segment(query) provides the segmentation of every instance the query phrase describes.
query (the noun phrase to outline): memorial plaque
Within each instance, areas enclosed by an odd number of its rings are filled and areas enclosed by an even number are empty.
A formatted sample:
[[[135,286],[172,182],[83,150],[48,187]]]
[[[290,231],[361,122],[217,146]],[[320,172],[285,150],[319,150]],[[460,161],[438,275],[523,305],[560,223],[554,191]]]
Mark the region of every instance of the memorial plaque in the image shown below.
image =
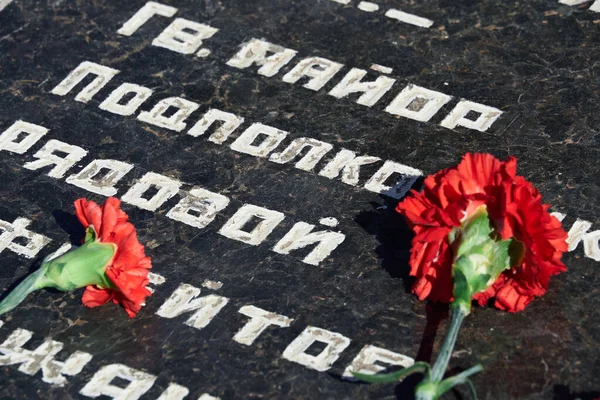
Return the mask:
[[[412,366],[415,361],[435,359],[448,325],[446,306],[421,301],[412,294],[408,263],[412,233],[395,207],[411,188],[420,189],[425,176],[458,163],[466,152],[488,152],[499,158],[516,156],[519,174],[533,182],[569,234],[569,250],[562,258],[569,271],[551,278],[548,292],[516,315],[490,307],[476,307],[461,330],[447,373],[454,374],[481,361],[485,370],[472,378],[481,399],[595,399],[600,397],[600,178],[600,0],[478,0],[370,0],[257,0],[65,1],[0,0],[0,288],[4,294],[49,256],[81,243],[83,228],[74,216],[73,201],[83,197],[102,203],[109,195],[120,199],[152,261],[151,295],[133,320],[115,303],[91,309],[82,306],[81,291],[38,290],[0,320],[0,397],[10,399],[410,399],[420,377],[414,375],[397,384],[368,384],[355,381],[351,374]],[[467,387],[460,387],[443,398],[469,398]]]

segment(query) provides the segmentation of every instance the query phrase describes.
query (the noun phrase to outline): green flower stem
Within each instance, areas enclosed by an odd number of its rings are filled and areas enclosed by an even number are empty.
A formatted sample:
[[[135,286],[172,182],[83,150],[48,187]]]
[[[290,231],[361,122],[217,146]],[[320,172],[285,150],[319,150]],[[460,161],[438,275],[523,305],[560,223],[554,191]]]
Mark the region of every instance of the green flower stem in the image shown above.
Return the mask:
[[[461,324],[468,313],[464,308],[453,304],[452,311],[452,318],[451,323],[438,357],[431,370],[431,375],[423,380],[416,388],[416,400],[435,400],[444,393],[447,389],[442,391],[445,387],[444,383],[442,379],[446,370],[453,351]]]
[[[0,315],[1,315],[12,310],[24,300],[28,294],[42,287],[46,283],[45,272],[46,272],[45,268],[41,268],[36,271],[27,277],[0,302]]]
[[[368,382],[390,382],[420,370],[426,371],[424,379],[416,388],[416,400],[435,400],[456,385],[467,384],[476,400],[474,387],[468,377],[482,370],[481,365],[477,365],[453,377],[443,379],[456,342],[460,327],[465,317],[470,314],[473,296],[488,289],[504,271],[516,265],[520,265],[525,250],[523,244],[513,239],[501,240],[491,223],[485,206],[481,206],[462,221],[461,226],[453,229],[448,235],[448,240],[455,254],[452,269],[453,290],[452,315],[450,326],[435,364],[430,369],[419,363],[414,367],[384,375],[377,375],[371,378],[358,374],[354,375]]]
[[[112,284],[106,275],[106,268],[116,253],[116,246],[111,243],[103,243],[96,240],[96,233],[91,225],[86,232],[86,241],[83,245],[52,260],[44,260],[40,268],[25,279],[0,302],[0,315],[12,310],[25,299],[27,295],[36,290],[44,288],[55,288],[62,291],[69,291],[86,286],[93,285],[103,288],[113,288]]]
[[[440,352],[436,361],[432,368],[431,380],[438,382],[442,379],[446,370],[455,345],[460,327],[464,319],[468,314],[463,307],[453,307],[452,312],[452,318],[451,323]]]
[[[467,217],[460,226],[453,229],[448,236],[448,240],[454,251],[455,256],[452,267],[453,288],[452,318],[448,332],[446,336],[439,355],[431,370],[431,376],[424,379],[416,388],[416,400],[435,400],[456,385],[466,383],[473,387],[467,377],[479,371],[483,368],[478,365],[454,377],[443,380],[458,334],[459,329],[465,317],[470,313],[473,296],[477,293],[485,291],[498,277],[502,272],[519,262],[522,252],[522,247],[512,240],[501,240],[491,225],[486,206],[481,206]],[[511,254],[511,246],[515,254]]]

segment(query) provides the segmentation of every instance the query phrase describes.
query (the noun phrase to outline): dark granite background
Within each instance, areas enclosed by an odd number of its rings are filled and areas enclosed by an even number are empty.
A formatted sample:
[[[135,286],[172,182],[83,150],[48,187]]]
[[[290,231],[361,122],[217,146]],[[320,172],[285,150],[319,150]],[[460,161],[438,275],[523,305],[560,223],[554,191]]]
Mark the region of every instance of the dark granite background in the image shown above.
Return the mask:
[[[123,310],[114,305],[88,310],[80,304],[81,291],[70,294],[42,291],[30,296],[18,309],[2,317],[1,342],[16,328],[32,330],[35,338],[25,347],[33,348],[49,337],[66,344],[58,359],[79,349],[95,356],[64,388],[53,387],[10,366],[0,368],[0,397],[15,399],[53,399],[84,398],[79,391],[100,366],[118,362],[159,376],[156,384],[142,399],[156,399],[170,381],[189,387],[191,400],[206,392],[225,399],[409,399],[414,379],[399,385],[366,385],[340,381],[338,376],[364,345],[371,344],[428,361],[444,333],[443,307],[428,307],[408,292],[411,282],[406,276],[410,235],[396,214],[379,206],[394,203],[365,190],[233,151],[229,148],[100,110],[97,105],[123,81],[155,88],[154,99],[180,95],[202,104],[199,113],[211,106],[243,116],[248,122],[261,122],[289,131],[291,138],[309,136],[365,154],[398,161],[430,173],[457,163],[466,151],[486,151],[502,158],[511,154],[519,158],[519,172],[538,187],[553,210],[566,213],[565,228],[581,217],[600,227],[598,146],[600,139],[600,15],[583,6],[569,7],[552,0],[429,0],[420,2],[377,0],[382,10],[371,14],[356,9],[357,0],[346,6],[327,0],[162,0],[180,9],[176,16],[208,24],[221,30],[204,44],[213,53],[204,60],[149,45],[171,20],[156,17],[129,38],[115,32],[145,1],[47,1],[17,0],[0,13],[0,132],[19,119],[45,126],[51,130],[26,156],[0,152],[0,220],[12,221],[21,215],[33,220],[30,229],[54,239],[33,262],[6,250],[0,254],[0,289],[6,290],[74,233],[72,202],[80,196],[103,202],[103,198],[45,175],[46,170],[30,171],[21,167],[48,138],[88,148],[90,154],[73,169],[77,171],[94,158],[110,158],[135,164],[136,168],[118,184],[119,196],[148,170],[230,196],[233,203],[202,231],[163,216],[180,198],[176,196],[154,213],[124,205],[153,261],[154,271],[167,278],[136,319],[128,320]],[[547,295],[533,302],[524,312],[514,315],[491,308],[476,308],[463,327],[449,368],[454,372],[482,361],[486,370],[473,379],[481,399],[593,399],[600,396],[600,265],[583,254],[582,245],[563,258],[570,271],[552,279]],[[298,50],[298,58],[316,55],[345,64],[347,68],[317,93],[281,81],[282,72],[271,79],[256,74],[256,67],[240,70],[224,64],[252,36]],[[463,129],[450,130],[437,126],[456,100],[426,124],[384,113],[383,109],[407,82],[502,109],[506,114],[486,133]],[[326,216],[337,217],[347,240],[319,268],[300,262],[301,257],[275,254],[268,249],[298,220],[314,223]],[[203,331],[184,325],[185,316],[170,320],[153,314],[181,282],[199,287],[205,278],[224,282],[218,293],[232,300]],[[308,324],[341,333],[353,341],[328,373],[317,372],[280,358],[285,348]],[[371,109],[354,103],[356,96],[338,100],[326,94],[350,67],[368,69],[373,62],[394,68],[396,87]],[[287,218],[262,246],[254,247],[217,235],[218,228],[245,202],[287,213]],[[50,90],[85,59],[123,71],[87,104],[50,94]],[[247,320],[237,310],[248,303],[296,319],[289,329],[268,329],[251,347],[242,346],[230,339]],[[384,18],[383,10],[395,7],[436,21],[429,30]],[[463,388],[444,399],[468,397]],[[156,101],[151,99],[141,109],[148,110]]]

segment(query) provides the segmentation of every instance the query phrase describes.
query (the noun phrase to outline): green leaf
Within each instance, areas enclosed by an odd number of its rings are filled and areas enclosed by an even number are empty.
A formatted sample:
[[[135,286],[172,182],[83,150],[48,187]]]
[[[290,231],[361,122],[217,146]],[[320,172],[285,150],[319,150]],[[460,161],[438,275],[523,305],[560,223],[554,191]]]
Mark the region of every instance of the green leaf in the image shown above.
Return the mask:
[[[454,302],[459,305],[467,311],[470,312],[471,306],[471,300],[472,296],[468,281],[464,273],[463,272],[463,268],[457,267],[455,265],[454,272]],[[456,265],[465,263],[470,263],[467,257],[462,257],[457,261]]]
[[[474,400],[478,400],[478,397],[474,385],[470,379],[467,379],[466,382],[467,386],[468,385],[470,393],[471,393],[472,397]]]
[[[97,234],[93,225],[89,225],[85,232],[84,244],[85,243],[87,243],[91,241],[95,241],[97,236]]]
[[[483,370],[482,364],[478,364],[466,370],[455,376],[446,379],[438,383],[436,394],[440,396],[450,390],[454,387],[461,384],[471,384],[468,377],[479,372]]]
[[[408,367],[400,370],[385,374],[364,374],[360,373],[352,372],[352,375],[356,378],[369,383],[384,383],[397,382],[401,379],[413,373],[418,372],[425,372],[429,373],[430,367],[428,363],[424,362],[417,362],[410,367]]]
[[[470,303],[473,296],[477,293],[485,291],[498,277],[503,271],[511,267],[514,261],[520,263],[524,248],[514,240],[496,241],[497,236],[491,226],[486,207],[482,206],[465,219],[459,229],[454,229],[448,237],[455,251],[455,261],[453,266],[454,296],[464,310],[470,310]],[[511,258],[509,252],[510,248],[514,254]]]
[[[454,243],[457,239],[461,232],[459,228],[454,228],[448,235],[449,242],[450,244]]]
[[[491,264],[492,271],[491,276],[496,278],[505,270],[511,268],[511,258],[509,254],[509,248],[514,240],[511,239],[503,241],[495,242],[495,245],[492,257]]]

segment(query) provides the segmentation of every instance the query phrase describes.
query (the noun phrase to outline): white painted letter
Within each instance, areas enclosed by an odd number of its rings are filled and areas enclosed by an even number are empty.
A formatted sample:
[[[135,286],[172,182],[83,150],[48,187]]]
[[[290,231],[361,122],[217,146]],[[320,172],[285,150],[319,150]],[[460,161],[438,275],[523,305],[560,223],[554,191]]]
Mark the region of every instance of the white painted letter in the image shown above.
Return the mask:
[[[0,365],[6,365],[21,364],[18,369],[19,371],[29,375],[35,375],[41,368],[42,372],[42,380],[47,383],[62,386],[68,381],[63,375],[73,376],[78,374],[88,362],[92,359],[92,355],[82,352],[77,351],[68,357],[66,361],[62,362],[54,360],[54,356],[62,350],[64,344],[49,339],[32,351],[23,349],[22,346],[28,342],[32,336],[32,332],[22,329],[16,329],[0,346],[0,351],[3,355],[0,358]]]
[[[247,68],[254,64],[261,66],[258,70],[259,74],[264,76],[271,77],[278,73],[280,69],[288,63],[296,55],[297,51],[289,49],[261,40],[253,38],[249,42],[243,43],[241,50],[227,62],[227,65],[241,69]],[[273,54],[267,57],[267,53],[273,53]]]
[[[551,215],[558,219],[561,223],[563,221],[566,216],[567,215],[559,212],[552,212]]]
[[[81,102],[86,103],[106,85],[114,76],[120,72],[119,70],[97,64],[92,62],[84,61],[74,70],[60,83],[50,92],[56,95],[63,96],[69,92],[91,73],[97,77],[76,95],[75,100]]]
[[[85,396],[94,398],[104,395],[116,400],[137,400],[153,386],[156,376],[126,366],[121,364],[112,364],[103,367],[97,371],[88,383],[80,390],[80,394]],[[129,384],[123,388],[110,384],[115,378],[119,378],[129,381]]]
[[[568,251],[572,251],[575,250],[583,238],[585,236],[592,226],[591,222],[581,219],[577,218],[577,220],[569,230],[569,234],[567,239],[567,243],[569,247]]]
[[[350,339],[341,334],[310,326],[308,326],[299,336],[290,343],[283,353],[282,357],[290,361],[298,363],[312,369],[323,372],[329,370],[334,362],[338,359],[340,355],[350,344]],[[313,356],[305,352],[309,347],[317,341],[328,344],[317,356]]]
[[[122,196],[121,200],[125,202],[146,210],[153,211],[157,210],[162,204],[172,197],[177,194],[182,182],[152,172],[148,172],[133,186]],[[152,186],[159,190],[149,199],[142,197]]]
[[[37,161],[28,162],[22,166],[30,170],[35,170],[52,165],[56,165],[47,173],[48,176],[59,179],[62,178],[69,169],[83,158],[88,152],[80,147],[72,145],[56,140],[49,140],[44,146],[44,147],[34,154],[34,157],[38,159]],[[64,156],[60,156],[55,153],[60,153],[67,154]]]
[[[213,221],[217,213],[224,209],[228,205],[230,200],[225,196],[200,188],[194,188],[189,191],[189,194],[185,197],[167,213],[167,217],[187,224],[194,227],[202,229]]]
[[[289,133],[260,123],[254,123],[243,132],[230,146],[233,150],[243,153],[259,157],[265,157],[279,145]],[[265,136],[259,144],[253,144],[260,135]]]
[[[405,196],[419,177],[423,174],[420,170],[398,163],[390,161],[386,161],[382,167],[374,174],[364,186],[367,190],[392,197],[392,198],[399,199]],[[393,174],[399,174],[400,177],[395,185],[389,186],[385,185],[385,183]]]
[[[153,40],[152,45],[165,48],[183,54],[192,54],[201,47],[203,40],[211,37],[219,30],[210,26],[181,18],[178,18],[171,23],[158,37]]]
[[[19,154],[24,154],[48,132],[48,129],[39,125],[32,124],[21,120],[18,120],[0,135],[0,151],[3,150]],[[16,142],[22,134],[26,135]]]
[[[253,343],[264,330],[271,325],[275,325],[279,327],[289,327],[294,320],[285,316],[266,311],[254,306],[250,305],[248,306],[244,306],[239,309],[239,313],[240,313],[251,318],[236,334],[233,338],[236,342],[249,346]]]
[[[200,400],[220,400],[220,398],[216,397],[213,396],[206,393],[204,393],[197,399]]]
[[[356,157],[356,153],[346,149],[342,149],[319,173],[319,175],[332,179],[337,178],[342,171],[342,182],[351,185],[356,186],[359,181],[360,166],[374,163],[380,160],[380,157],[364,156]]]
[[[565,4],[567,5],[574,6],[586,3],[590,1],[591,0],[559,0],[559,3]],[[589,10],[592,11],[596,12],[600,12],[600,0],[596,0],[590,7]]]
[[[244,120],[244,119],[237,116],[231,113],[224,112],[217,109],[209,109],[204,115],[187,133],[192,136],[197,137],[204,134],[208,129],[211,126],[217,121],[222,122],[221,126],[217,129],[214,132],[208,139],[210,141],[214,143],[221,144],[226,141],[231,134],[235,131]]]
[[[571,6],[573,6],[583,4],[588,2],[591,0],[559,0],[559,3],[564,4]]]
[[[386,369],[387,368],[375,363],[380,362],[395,366],[401,366],[405,368],[412,366],[414,363],[414,359],[404,355],[371,345],[366,345],[359,353],[345,370],[342,376],[354,380],[352,372],[369,375],[375,374]]]
[[[29,231],[26,227],[32,222],[25,218],[17,218],[12,224],[6,221],[0,220],[0,230],[3,232],[0,235],[0,252],[8,248],[10,250],[27,258],[34,258],[43,247],[52,240],[40,234]],[[14,241],[18,238],[26,238],[27,244],[23,245]]]
[[[212,295],[196,298],[201,292],[199,288],[186,284],[181,284],[170,297],[159,309],[156,314],[162,317],[171,319],[189,312],[195,311],[185,322],[186,325],[199,329],[205,328],[228,302],[228,298],[216,295]]]
[[[578,218],[575,222],[570,229],[568,233],[568,237],[566,241],[568,245],[568,251],[570,252],[576,249],[579,244],[591,227],[592,223],[586,220],[582,220]]]
[[[189,393],[189,389],[178,384],[170,383],[166,390],[165,390],[157,400],[183,400]]]
[[[318,243],[315,247],[302,261],[311,265],[317,265],[327,257],[345,240],[345,235],[340,232],[328,231],[311,232],[316,226],[303,222],[298,222],[292,228],[275,246],[272,250],[280,254],[288,254],[294,250],[300,249],[313,244]]]
[[[147,3],[126,22],[123,25],[117,32],[122,35],[130,36],[140,28],[144,24],[155,15],[158,15],[168,17],[172,17],[177,12],[177,8],[172,7],[151,1]]]
[[[99,106],[99,108],[119,115],[126,116],[134,114],[137,110],[151,95],[153,91],[146,87],[130,83],[123,83],[108,96]],[[122,100],[131,93],[135,94],[125,104],[121,104]]]
[[[151,124],[179,132],[183,130],[186,126],[185,120],[188,116],[200,107],[197,103],[177,97],[173,97],[162,100],[154,106],[152,110],[148,112],[143,112],[139,114],[138,119]],[[176,112],[169,116],[164,115],[171,108],[177,108]]]
[[[98,160],[94,160],[78,173],[67,178],[66,182],[94,193],[106,196],[112,196],[116,194],[118,190],[113,186],[126,175],[133,167],[133,165],[123,162],[115,160],[103,159]],[[99,174],[104,171],[106,173]]]
[[[447,103],[453,98],[443,93],[431,90],[410,84],[386,107],[385,111],[391,114],[397,115],[419,121],[424,122],[428,121]]]
[[[412,14],[407,13],[396,9],[390,8],[385,14],[386,17],[397,20],[402,22],[421,27],[428,28],[432,26],[435,21]]]
[[[479,131],[484,132],[500,117],[503,112],[498,109],[469,101],[465,100],[461,100],[446,118],[442,121],[440,125],[449,129],[453,129],[457,126],[461,126]],[[475,121],[465,117],[472,111],[480,114]]]
[[[586,256],[596,261],[600,261],[600,242],[599,244],[600,236],[600,230],[596,230],[585,235],[584,240],[584,251]]]
[[[283,77],[282,81],[289,83],[294,83],[304,77],[310,77],[309,81],[303,85],[303,87],[316,91],[322,88],[344,65],[324,58],[316,57],[311,57],[302,60],[290,71]]]
[[[390,90],[394,83],[395,79],[383,76],[379,76],[375,81],[367,82],[361,82],[361,80],[367,73],[367,71],[360,69],[354,68],[328,93],[331,95],[339,99],[349,95],[349,94],[359,92],[363,93],[358,99],[356,103],[370,107],[374,105],[382,96]]]
[[[267,237],[285,217],[283,213],[254,205],[246,204],[241,207],[225,224],[218,233],[223,236],[249,244],[253,245],[257,245],[264,241]],[[253,218],[258,218],[262,220],[249,232],[242,230]]]
[[[295,165],[296,168],[306,171],[311,171],[316,165],[333,147],[331,144],[314,139],[305,137],[294,140],[285,150],[280,153],[272,154],[269,159],[271,161],[280,164],[284,164],[289,162],[301,153],[301,151],[306,147],[310,146],[311,148]]]
[[[164,278],[164,276],[154,273],[150,272],[148,275],[149,284],[146,288],[147,289],[153,294],[155,290],[156,289],[149,285],[154,285],[157,286],[164,284],[166,282],[166,278]]]

